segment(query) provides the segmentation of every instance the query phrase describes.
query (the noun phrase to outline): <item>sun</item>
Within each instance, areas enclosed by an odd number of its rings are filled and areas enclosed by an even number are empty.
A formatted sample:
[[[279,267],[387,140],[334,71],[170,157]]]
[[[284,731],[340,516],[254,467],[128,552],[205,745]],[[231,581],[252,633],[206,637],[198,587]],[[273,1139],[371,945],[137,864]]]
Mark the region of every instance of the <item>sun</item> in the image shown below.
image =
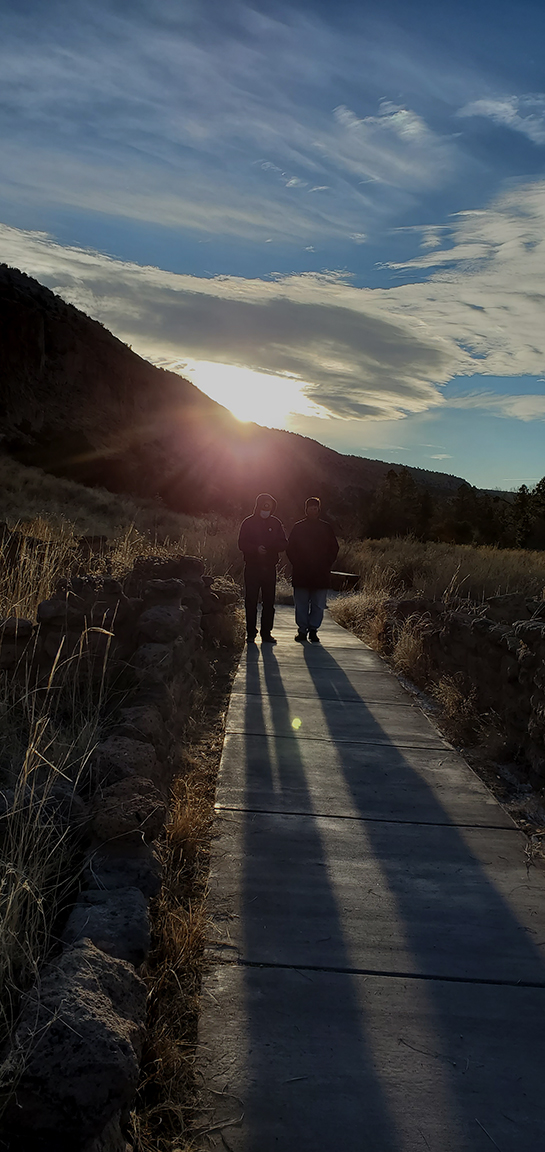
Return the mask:
[[[207,361],[189,361],[177,369],[207,395],[227,408],[241,421],[251,421],[269,427],[283,428],[292,413],[311,416],[324,415],[323,411],[307,397],[304,391],[305,384],[299,379],[288,376],[271,375],[243,367]]]

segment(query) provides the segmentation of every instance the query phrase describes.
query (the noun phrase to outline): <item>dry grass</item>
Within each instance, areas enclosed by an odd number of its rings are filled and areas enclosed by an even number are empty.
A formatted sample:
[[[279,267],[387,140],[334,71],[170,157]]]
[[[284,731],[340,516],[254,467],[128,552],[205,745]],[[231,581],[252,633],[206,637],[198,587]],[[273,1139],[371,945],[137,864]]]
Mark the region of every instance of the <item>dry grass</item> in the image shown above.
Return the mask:
[[[46,685],[21,684],[3,673],[0,716],[1,768],[4,785],[0,815],[0,1049],[13,1030],[22,993],[32,984],[56,943],[54,933],[58,916],[73,892],[81,862],[79,830],[85,809],[78,796],[86,781],[88,761],[100,737],[103,713],[109,690],[106,660],[100,669],[87,660],[83,649],[74,659],[56,662]],[[5,1065],[0,1067],[0,1081],[6,1092],[4,1103],[13,1087],[11,1070]]]
[[[469,688],[462,674],[452,676],[433,671],[426,656],[425,636],[431,624],[425,613],[412,613],[403,620],[395,619],[391,609],[391,600],[420,598],[441,601],[447,606],[454,597],[466,599],[469,607],[479,604],[485,596],[521,591],[532,596],[542,596],[545,571],[545,555],[490,548],[421,543],[407,538],[393,540],[371,541],[349,546],[343,560],[361,573],[361,591],[334,600],[330,607],[334,618],[387,658],[396,670],[430,693],[439,706],[439,723],[448,738],[462,746],[478,745],[482,754],[495,759],[504,740],[492,718],[479,715],[476,705],[476,691]],[[496,749],[492,757],[492,731],[496,733]]]
[[[287,577],[285,568],[281,568],[278,573],[276,585],[275,603],[283,605],[293,605],[294,601],[293,588],[291,582]]]
[[[386,647],[388,620],[387,602],[390,597],[387,589],[374,588],[371,586],[358,593],[353,593],[331,600],[329,605],[331,614],[336,621],[344,627],[352,631],[360,638],[378,651],[384,651]]]
[[[105,555],[99,552],[82,560],[78,553],[74,526],[66,523],[61,527],[53,527],[41,518],[33,521],[11,523],[9,527],[20,532],[24,538],[17,564],[8,563],[0,538],[0,619],[15,615],[34,620],[39,602],[51,597],[59,578],[80,571],[93,574],[109,574],[121,580],[132,567],[137,557],[149,555],[170,556],[181,552],[201,557],[210,575],[222,575],[228,572],[239,574],[240,566],[236,544],[235,526],[226,523],[219,525],[213,520],[188,519],[183,535],[175,540],[167,536],[160,541],[142,534],[132,523],[113,540]]]
[[[5,791],[0,817],[0,1044],[8,1038],[16,1018],[20,998],[56,945],[54,933],[60,910],[72,894],[81,862],[78,838],[69,831],[68,812],[78,812],[78,791],[84,783],[88,759],[100,738],[106,706],[120,689],[87,660],[84,646],[76,658],[57,662],[47,686],[6,673],[0,674],[0,777]],[[202,556],[210,573],[224,572],[237,557],[235,528],[214,518],[179,517],[156,508],[152,534],[143,532],[144,514],[125,499],[82,489],[79,485],[47,479],[44,492],[39,485],[42,475],[23,469],[26,488],[20,500],[15,491],[5,493],[0,518],[25,536],[16,565],[0,556],[0,617],[19,616],[34,619],[39,602],[52,596],[57,580],[78,568],[77,537],[80,532],[115,535],[107,558],[95,554],[85,561],[86,571],[124,577],[138,555],[184,553]],[[193,799],[190,772],[182,784],[165,846],[166,880],[157,914],[155,960],[161,954],[164,966],[149,978],[153,1005],[160,1004],[170,1027],[172,993],[183,983],[186,993],[182,1015],[191,1016],[191,986],[197,988],[204,913],[187,899],[189,880],[200,859],[198,805]],[[166,1043],[161,1020],[156,1015],[152,1030],[165,1091],[158,1109],[161,1116],[174,1107],[174,1096],[167,1085],[187,1076],[186,1040]],[[215,644],[239,645],[242,629],[240,615],[236,608],[218,616]],[[57,503],[50,501],[49,480],[55,488]],[[152,1115],[144,1121],[154,1129],[156,1118]]]
[[[386,595],[401,594],[435,600],[457,596],[479,602],[490,596],[517,591],[536,598],[543,598],[545,586],[545,553],[492,547],[423,542],[410,537],[400,537],[391,539],[344,542],[337,563],[339,569],[358,573],[361,578],[361,586],[367,592],[380,589]]]
[[[198,1099],[194,1067],[200,987],[207,930],[206,889],[217,773],[221,754],[225,716],[239,642],[236,628],[232,634],[236,647],[225,653],[212,670],[207,691],[193,701],[192,718],[172,795],[171,814],[162,848],[164,875],[163,886],[154,911],[154,944],[144,975],[150,990],[147,1039],[142,1064],[142,1078],[132,1120],[132,1137],[139,1152],[192,1152],[200,1143],[200,1133],[191,1125]]]
[[[479,716],[476,704],[476,690],[468,688],[463,675],[459,674],[454,676],[448,675],[442,675],[430,685],[430,693],[437,701],[441,709],[442,726],[449,738],[461,744],[475,744],[483,724],[483,718]]]
[[[394,668],[419,683],[425,682],[427,678],[427,666],[425,654],[424,637],[429,625],[425,617],[414,613],[395,627],[391,657]]]

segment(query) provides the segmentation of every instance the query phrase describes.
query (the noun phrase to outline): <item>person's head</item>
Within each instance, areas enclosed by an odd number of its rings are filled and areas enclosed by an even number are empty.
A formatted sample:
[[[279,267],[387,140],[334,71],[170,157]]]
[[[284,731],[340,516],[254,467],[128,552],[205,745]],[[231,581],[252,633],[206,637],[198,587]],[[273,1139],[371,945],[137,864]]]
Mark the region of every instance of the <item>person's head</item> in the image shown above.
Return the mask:
[[[266,493],[261,493],[256,499],[254,510],[254,515],[258,515],[264,519],[268,519],[274,511],[276,507],[276,502],[270,494]]]
[[[305,503],[305,514],[308,519],[317,520],[319,517],[321,509],[321,503],[319,497],[309,497]]]

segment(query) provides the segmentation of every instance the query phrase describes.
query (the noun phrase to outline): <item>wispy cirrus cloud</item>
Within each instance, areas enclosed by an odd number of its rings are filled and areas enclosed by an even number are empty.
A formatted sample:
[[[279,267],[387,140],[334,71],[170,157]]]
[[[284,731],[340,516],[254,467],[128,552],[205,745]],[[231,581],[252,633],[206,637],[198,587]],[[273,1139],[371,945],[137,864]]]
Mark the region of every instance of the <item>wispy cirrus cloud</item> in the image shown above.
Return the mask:
[[[545,93],[510,95],[498,97],[487,97],[468,103],[457,112],[459,118],[480,117],[489,119],[494,123],[521,133],[538,145],[545,145]]]
[[[46,21],[32,22],[15,11],[5,19],[0,44],[0,124],[4,138],[0,193],[12,200],[55,204],[218,235],[237,235],[253,241],[272,235],[279,239],[356,238],[412,201],[419,192],[442,186],[460,161],[453,136],[430,130],[422,114],[376,97],[372,89],[380,73],[377,49],[326,23],[310,10],[278,7],[265,12],[240,2],[207,12],[207,5],[136,4],[130,9],[106,0],[93,5],[76,0],[69,10],[52,0]],[[361,75],[363,53],[368,81],[361,110],[338,103],[346,85],[349,92]]]
[[[508,396],[484,390],[459,396],[448,401],[448,406],[452,408],[472,410],[483,410],[499,417],[516,419],[528,423],[536,420],[545,421],[545,395],[533,394]]]
[[[0,258],[25,270],[98,319],[150,360],[180,368],[187,359],[236,365],[272,376],[298,379],[311,402],[338,419],[396,419],[446,405],[441,385],[459,375],[536,376],[545,371],[545,331],[542,320],[545,301],[545,181],[510,189],[486,209],[454,216],[449,248],[444,247],[424,258],[436,267],[421,283],[408,282],[389,289],[357,288],[341,273],[291,275],[264,280],[225,276],[206,279],[123,262],[95,252],[61,246],[46,235],[0,228]],[[524,421],[544,418],[545,396],[501,396],[482,390],[447,401],[453,407],[478,408]],[[398,266],[411,272],[422,264],[419,258]]]

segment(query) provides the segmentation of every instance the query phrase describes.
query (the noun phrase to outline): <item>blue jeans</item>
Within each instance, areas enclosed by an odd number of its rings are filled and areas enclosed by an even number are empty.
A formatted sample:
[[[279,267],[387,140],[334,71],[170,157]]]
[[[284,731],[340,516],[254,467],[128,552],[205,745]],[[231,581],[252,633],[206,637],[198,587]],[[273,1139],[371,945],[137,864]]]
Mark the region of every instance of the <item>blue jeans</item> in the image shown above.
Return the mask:
[[[300,632],[307,632],[311,630],[317,630],[321,625],[326,604],[327,592],[326,588],[321,589],[294,587],[295,617],[297,626]]]

